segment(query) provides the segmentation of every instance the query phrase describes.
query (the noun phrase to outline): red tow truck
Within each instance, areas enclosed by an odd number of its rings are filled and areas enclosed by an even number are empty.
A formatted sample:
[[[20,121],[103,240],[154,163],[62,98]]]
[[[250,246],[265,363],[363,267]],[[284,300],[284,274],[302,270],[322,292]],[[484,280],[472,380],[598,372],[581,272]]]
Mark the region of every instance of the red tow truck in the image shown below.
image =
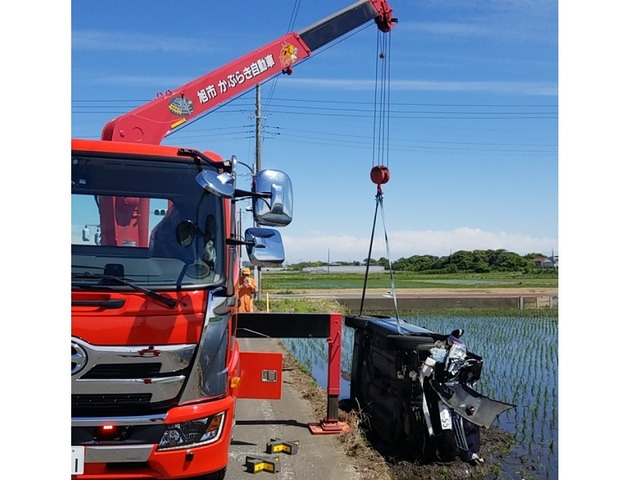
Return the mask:
[[[106,123],[100,141],[73,139],[71,152],[72,204],[72,336],[71,341],[72,479],[172,479],[194,477],[222,480],[226,470],[236,398],[279,398],[282,360],[278,354],[239,351],[234,289],[239,269],[238,248],[246,247],[251,264],[262,266],[280,265],[285,259],[280,233],[274,228],[288,225],[292,218],[292,188],[287,174],[273,169],[256,172],[250,192],[236,188],[236,159],[189,148],[159,145],[168,133],[275,75],[291,72],[292,67],[320,47],[373,19],[384,33],[392,29],[396,21],[386,0],[361,0],[297,33],[290,33],[230,63]],[[240,199],[251,199],[256,227],[237,232],[235,202]]]

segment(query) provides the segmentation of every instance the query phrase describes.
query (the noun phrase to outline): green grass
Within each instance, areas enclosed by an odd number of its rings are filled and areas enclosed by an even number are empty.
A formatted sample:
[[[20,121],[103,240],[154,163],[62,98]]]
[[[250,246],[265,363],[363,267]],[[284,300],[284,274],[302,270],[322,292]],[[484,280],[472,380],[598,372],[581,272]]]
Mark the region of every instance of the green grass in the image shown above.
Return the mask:
[[[287,298],[269,299],[269,311],[281,313],[338,313],[346,315],[358,313],[348,309],[333,299],[303,298]],[[435,309],[429,311],[430,315],[436,315],[448,317],[485,317],[489,318],[500,317],[535,318],[542,316],[558,319],[558,309],[510,309],[505,308],[501,309],[478,308],[476,309]],[[254,303],[256,311],[267,312],[267,300],[256,300]],[[408,310],[401,312],[403,316],[421,314],[425,311],[416,312]],[[367,314],[389,315],[394,316],[393,312],[374,312],[366,311]]]
[[[346,309],[336,301],[332,299],[298,298],[286,298],[284,299],[271,299],[269,302],[269,311],[283,313],[324,313],[328,312],[335,313],[347,313]],[[254,304],[256,311],[267,312],[267,304],[266,300],[255,300]]]
[[[477,274],[422,274],[410,272],[394,272],[394,281],[396,289],[437,288],[483,289],[490,288],[558,288],[558,276],[512,272]],[[275,293],[290,293],[295,291],[321,289],[325,290],[336,289],[362,289],[364,285],[364,274],[348,273],[315,273],[285,272],[262,272],[262,290]],[[369,274],[367,282],[367,289],[382,288],[391,288],[390,272]]]

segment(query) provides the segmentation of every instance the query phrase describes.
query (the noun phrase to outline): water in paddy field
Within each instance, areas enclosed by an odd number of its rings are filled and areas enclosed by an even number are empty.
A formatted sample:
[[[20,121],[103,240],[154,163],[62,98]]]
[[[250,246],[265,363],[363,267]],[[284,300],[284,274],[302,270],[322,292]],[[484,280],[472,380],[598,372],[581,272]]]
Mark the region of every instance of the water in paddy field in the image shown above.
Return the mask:
[[[498,416],[492,427],[508,431],[515,439],[517,445],[512,446],[508,466],[505,461],[503,472],[513,471],[513,478],[524,478],[534,480],[557,480],[558,473],[558,318],[540,309],[538,316],[475,317],[419,314],[408,316],[400,315],[403,320],[439,333],[447,333],[456,328],[462,328],[465,332],[461,339],[470,351],[484,358],[481,378],[474,388],[490,398],[517,405]],[[325,339],[285,339],[284,342],[300,362],[308,368],[320,386],[327,388],[327,343]],[[343,326],[342,370],[350,373],[353,342],[353,329]],[[349,398],[349,386],[348,380],[342,379],[340,398]],[[524,465],[535,466],[519,476]]]

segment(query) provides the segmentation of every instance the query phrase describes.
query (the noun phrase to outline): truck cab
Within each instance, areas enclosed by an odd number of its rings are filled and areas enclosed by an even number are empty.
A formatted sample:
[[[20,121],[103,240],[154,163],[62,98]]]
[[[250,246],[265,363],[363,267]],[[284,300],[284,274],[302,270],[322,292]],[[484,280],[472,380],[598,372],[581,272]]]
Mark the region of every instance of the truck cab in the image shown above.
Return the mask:
[[[220,479],[224,473],[242,372],[252,365],[242,365],[233,319],[235,307],[234,286],[239,269],[237,249],[246,246],[252,263],[259,265],[277,264],[284,258],[278,230],[263,227],[247,229],[243,238],[235,229],[235,200],[252,196],[257,222],[283,226],[292,219],[291,187],[285,174],[270,169],[257,174],[252,192],[235,189],[235,160],[226,161],[212,153],[204,154],[174,147],[82,140],[73,140],[71,160],[72,198],[72,336],[71,340],[72,394],[72,469],[79,478],[178,478],[207,474]],[[252,392],[270,399],[269,384],[264,392],[252,385]]]

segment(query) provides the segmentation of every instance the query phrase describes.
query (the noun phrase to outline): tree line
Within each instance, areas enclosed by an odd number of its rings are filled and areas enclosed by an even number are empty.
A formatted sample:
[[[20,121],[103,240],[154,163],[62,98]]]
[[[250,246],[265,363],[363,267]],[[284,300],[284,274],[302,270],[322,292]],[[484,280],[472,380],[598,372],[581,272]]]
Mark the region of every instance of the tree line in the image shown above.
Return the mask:
[[[523,256],[503,249],[489,250],[458,251],[447,256],[421,255],[414,255],[407,258],[402,257],[394,261],[392,265],[394,271],[400,271],[438,273],[473,273],[506,272],[516,271],[520,272],[547,271],[551,273],[556,272],[555,268],[543,268],[536,265],[533,259],[546,256],[539,253],[530,253]],[[365,259],[361,262],[357,261],[332,263],[331,265],[350,266],[359,266],[368,265],[382,266],[388,271],[390,267],[389,260],[383,256],[378,259]],[[326,266],[327,262],[305,262],[289,265],[290,269],[301,269],[307,267],[321,267]]]

